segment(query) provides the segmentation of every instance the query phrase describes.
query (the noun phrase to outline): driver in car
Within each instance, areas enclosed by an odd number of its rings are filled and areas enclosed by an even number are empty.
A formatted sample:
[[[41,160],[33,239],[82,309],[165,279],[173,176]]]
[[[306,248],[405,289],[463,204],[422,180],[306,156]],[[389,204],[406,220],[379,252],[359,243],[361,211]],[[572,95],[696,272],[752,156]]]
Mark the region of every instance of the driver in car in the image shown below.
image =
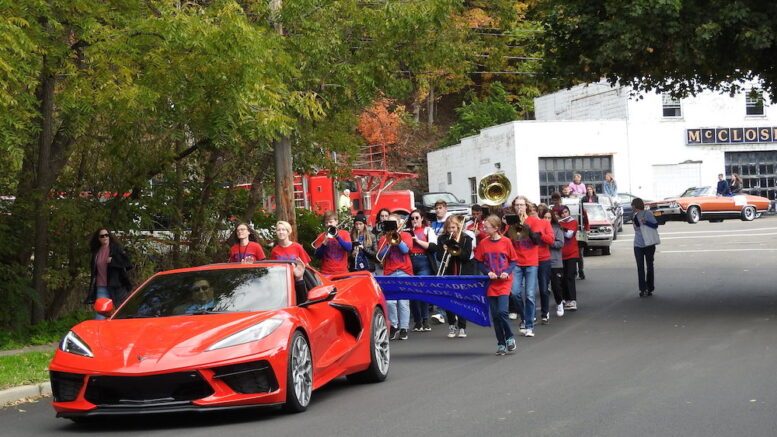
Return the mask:
[[[215,305],[213,289],[209,283],[208,280],[200,278],[195,281],[190,288],[193,303],[185,309],[185,313],[190,314],[205,311],[211,311]]]

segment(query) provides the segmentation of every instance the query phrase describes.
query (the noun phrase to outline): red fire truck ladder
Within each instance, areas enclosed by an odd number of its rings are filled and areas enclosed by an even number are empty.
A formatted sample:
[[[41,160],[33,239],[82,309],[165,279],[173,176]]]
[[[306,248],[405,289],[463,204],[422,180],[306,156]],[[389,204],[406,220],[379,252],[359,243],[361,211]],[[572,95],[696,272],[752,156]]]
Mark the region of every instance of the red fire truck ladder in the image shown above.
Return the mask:
[[[295,174],[294,177],[293,187],[294,203],[295,208],[299,208],[310,209],[310,203],[307,194],[308,192],[307,179],[300,175]]]

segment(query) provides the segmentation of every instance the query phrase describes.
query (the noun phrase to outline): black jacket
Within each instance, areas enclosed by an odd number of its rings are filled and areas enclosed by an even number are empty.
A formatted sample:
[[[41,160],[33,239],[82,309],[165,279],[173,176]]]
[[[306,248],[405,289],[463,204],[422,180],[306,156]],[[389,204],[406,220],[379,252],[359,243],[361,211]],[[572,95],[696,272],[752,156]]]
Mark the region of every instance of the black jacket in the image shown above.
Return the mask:
[[[117,244],[110,244],[109,249],[109,256],[111,260],[108,265],[107,277],[108,281],[108,285],[114,305],[117,306],[121,303],[131,289],[133,285],[127,273],[133,266],[126,252]],[[93,304],[96,299],[96,283],[97,273],[96,260],[97,252],[91,254],[90,267],[91,274],[89,291],[85,301],[88,304]]]
[[[462,233],[459,244],[461,248],[460,253],[456,256],[452,256],[444,272],[444,275],[476,275],[476,268],[471,258],[473,246],[473,241],[471,237],[465,233]],[[446,248],[445,244],[451,237],[447,234],[443,234],[438,237],[435,254],[438,263],[442,262],[442,258]]]

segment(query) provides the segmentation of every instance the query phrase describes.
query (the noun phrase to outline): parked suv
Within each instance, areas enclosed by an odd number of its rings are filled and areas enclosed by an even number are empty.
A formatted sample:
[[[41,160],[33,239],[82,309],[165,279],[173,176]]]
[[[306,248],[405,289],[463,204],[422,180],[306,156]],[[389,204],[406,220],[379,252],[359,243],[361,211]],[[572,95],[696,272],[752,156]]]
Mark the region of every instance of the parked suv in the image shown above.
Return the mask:
[[[584,203],[583,206],[587,215],[588,221],[590,228],[587,234],[588,239],[587,246],[590,249],[600,249],[603,255],[610,255],[610,247],[616,231],[603,205],[599,203]]]
[[[421,195],[421,201],[418,207],[422,207],[428,211],[433,211],[434,205],[438,200],[442,200],[446,202],[448,212],[452,215],[462,215],[471,216],[471,206],[463,200],[458,198],[453,194],[449,192],[428,192]]]

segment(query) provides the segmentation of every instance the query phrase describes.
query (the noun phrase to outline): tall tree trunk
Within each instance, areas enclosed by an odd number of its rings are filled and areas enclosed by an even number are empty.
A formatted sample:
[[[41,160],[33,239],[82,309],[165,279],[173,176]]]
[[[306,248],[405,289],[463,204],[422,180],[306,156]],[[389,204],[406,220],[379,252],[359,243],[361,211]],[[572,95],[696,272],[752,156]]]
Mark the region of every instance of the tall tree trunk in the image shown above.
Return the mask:
[[[291,147],[291,142],[289,137],[283,137],[274,144],[274,153],[276,174],[275,189],[276,216],[278,220],[284,220],[290,223],[292,227],[292,234],[297,235],[296,217],[295,216],[293,190],[293,177]]]
[[[268,166],[263,164],[270,158],[270,152],[266,153],[262,153],[256,162],[260,163],[259,167],[257,168],[253,178],[246,208],[241,219],[246,222],[250,222],[255,214],[258,207],[264,196],[264,191],[262,183],[268,172],[269,168]]]
[[[198,263],[202,260],[197,259],[203,246],[203,239],[206,229],[206,215],[209,209],[210,201],[213,193],[214,183],[220,167],[219,163],[221,155],[219,151],[210,151],[203,173],[203,187],[201,191],[191,219],[192,227],[190,236],[189,257],[194,264]]]
[[[31,323],[36,324],[44,320],[44,306],[46,302],[47,287],[45,279],[48,263],[48,229],[49,223],[48,194],[51,183],[50,165],[54,135],[54,93],[56,82],[54,74],[50,72],[47,65],[48,61],[45,55],[40,76],[40,85],[38,96],[40,103],[40,132],[38,140],[38,155],[36,180],[34,194],[34,248],[33,275],[32,282],[35,295],[32,306],[31,317]]]

